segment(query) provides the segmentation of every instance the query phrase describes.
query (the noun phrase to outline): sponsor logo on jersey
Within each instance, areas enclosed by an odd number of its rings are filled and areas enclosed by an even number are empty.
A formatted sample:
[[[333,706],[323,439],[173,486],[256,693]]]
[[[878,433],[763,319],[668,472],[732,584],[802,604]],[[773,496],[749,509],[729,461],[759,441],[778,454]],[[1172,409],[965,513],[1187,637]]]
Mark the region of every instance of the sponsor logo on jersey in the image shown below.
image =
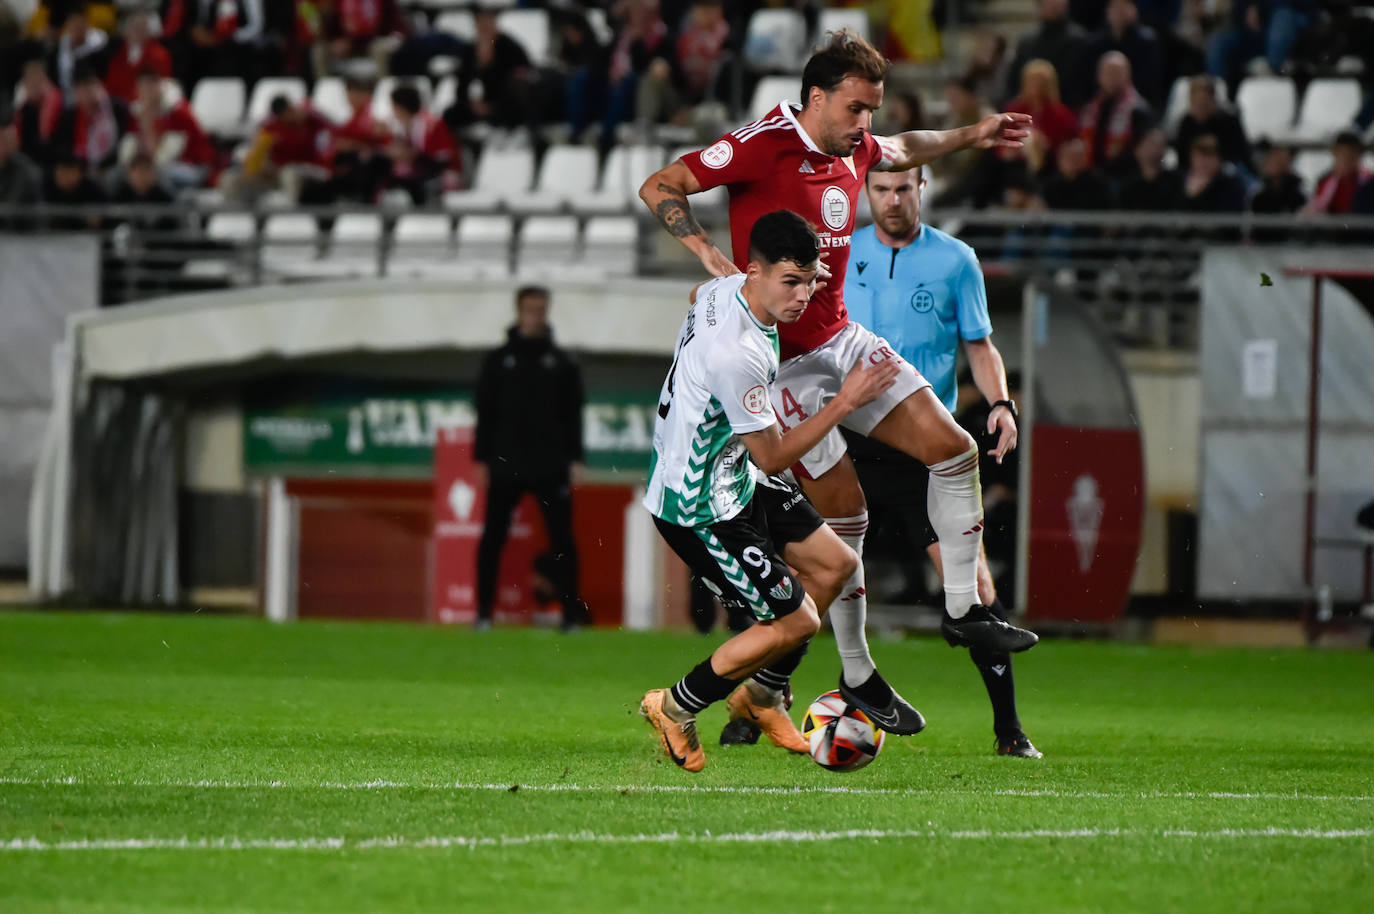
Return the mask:
[[[912,308],[918,313],[926,313],[932,310],[935,304],[934,295],[928,290],[923,288],[917,290],[912,296],[910,302]]]
[[[769,590],[770,596],[777,600],[783,600],[787,599],[791,596],[793,588],[790,578],[785,578]]]
[[[821,200],[821,217],[825,224],[832,230],[841,230],[848,224],[850,216],[850,203],[848,194],[842,189],[835,185],[830,185],[824,190]]]
[[[745,392],[742,399],[743,404],[749,412],[758,415],[762,415],[768,404],[768,396],[765,386],[757,385]]]
[[[851,235],[832,235],[828,233],[820,233],[819,238],[821,248],[848,247],[851,242]]]
[[[713,169],[720,169],[727,165],[733,157],[733,148],[727,140],[722,139],[701,152],[700,157],[703,164]]]
[[[798,173],[803,174],[815,174],[815,169],[808,160],[803,160],[798,170]]]

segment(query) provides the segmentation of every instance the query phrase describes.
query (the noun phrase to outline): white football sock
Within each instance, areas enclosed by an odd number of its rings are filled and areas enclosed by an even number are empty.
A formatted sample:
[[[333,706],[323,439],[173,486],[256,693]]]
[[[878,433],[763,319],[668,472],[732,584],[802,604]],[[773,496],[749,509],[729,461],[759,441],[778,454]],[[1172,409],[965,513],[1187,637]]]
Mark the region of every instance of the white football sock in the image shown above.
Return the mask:
[[[826,521],[843,541],[859,555],[860,560],[856,569],[828,610],[842,664],[842,671],[846,684],[852,687],[858,687],[868,680],[876,670],[870,655],[865,634],[866,612],[866,596],[862,558],[863,542],[868,526],[868,515],[866,511],[858,515],[840,518],[827,518]]]
[[[929,466],[927,502],[929,520],[939,540],[947,613],[954,618],[962,618],[977,601],[977,566],[983,530],[983,516],[978,464],[979,455],[976,446],[956,457]]]

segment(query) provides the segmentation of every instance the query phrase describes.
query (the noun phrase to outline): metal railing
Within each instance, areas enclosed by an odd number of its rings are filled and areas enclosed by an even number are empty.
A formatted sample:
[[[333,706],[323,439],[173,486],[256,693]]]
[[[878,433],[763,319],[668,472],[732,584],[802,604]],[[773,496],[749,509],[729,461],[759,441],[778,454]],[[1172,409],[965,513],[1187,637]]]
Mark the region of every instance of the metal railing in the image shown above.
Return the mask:
[[[612,251],[616,264],[597,266],[579,239],[557,254],[557,268],[519,247],[520,217],[513,238],[463,246],[454,232],[463,215],[436,210],[402,210],[354,206],[273,210],[181,205],[164,206],[0,206],[0,244],[5,232],[98,232],[102,238],[102,303],[109,305],[195,291],[271,284],[359,278],[427,278],[453,281],[520,272],[604,278],[615,275],[697,276],[701,268],[694,258],[664,234],[647,213],[635,212],[639,238],[633,249]],[[1374,217],[1322,217],[998,210],[943,210],[926,214],[929,221],[973,245],[987,273],[1047,279],[1077,295],[1125,346],[1192,349],[1196,346],[1201,256],[1209,245],[1256,244],[1331,248],[1374,244]],[[400,215],[428,212],[448,218],[447,232],[427,240],[399,240],[394,229]],[[698,215],[716,238],[729,237],[723,211],[704,209]],[[296,232],[278,237],[268,230],[269,218],[285,213],[296,216]],[[344,231],[345,217],[360,215],[376,220],[374,234]],[[215,216],[234,216],[234,231],[214,230]]]

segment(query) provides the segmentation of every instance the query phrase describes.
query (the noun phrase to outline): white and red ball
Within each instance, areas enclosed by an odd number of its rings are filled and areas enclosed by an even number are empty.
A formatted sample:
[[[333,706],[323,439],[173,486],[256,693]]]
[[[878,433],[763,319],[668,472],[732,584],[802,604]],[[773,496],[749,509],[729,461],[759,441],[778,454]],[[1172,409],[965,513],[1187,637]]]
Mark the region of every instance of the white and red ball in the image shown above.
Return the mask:
[[[883,744],[884,732],[876,726],[864,712],[846,702],[837,689],[821,695],[810,704],[803,719],[802,733],[809,743],[811,756],[816,763],[827,769],[837,771],[854,771],[867,765],[877,756]]]

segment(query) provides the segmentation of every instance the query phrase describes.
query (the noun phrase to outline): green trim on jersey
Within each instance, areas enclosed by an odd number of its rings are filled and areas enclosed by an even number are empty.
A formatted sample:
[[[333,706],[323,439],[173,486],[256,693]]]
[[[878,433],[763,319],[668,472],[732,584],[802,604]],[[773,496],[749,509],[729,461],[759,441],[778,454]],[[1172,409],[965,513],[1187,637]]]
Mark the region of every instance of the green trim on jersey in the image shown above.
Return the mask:
[[[723,519],[715,509],[710,493],[718,486],[731,489],[735,492],[735,505],[746,505],[752,497],[754,489],[754,477],[748,460],[737,460],[732,470],[733,478],[716,479],[717,461],[734,435],[721,403],[713,396],[708,403],[690,444],[691,453],[679,488],[665,487],[661,518],[671,523],[687,526],[704,526]],[[657,463],[656,454],[650,468],[651,476]]]
[[[708,528],[696,528],[695,532],[707,550],[717,562],[727,580],[748,603],[759,621],[769,621],[774,619],[774,613],[755,585],[748,577],[734,557]]]

